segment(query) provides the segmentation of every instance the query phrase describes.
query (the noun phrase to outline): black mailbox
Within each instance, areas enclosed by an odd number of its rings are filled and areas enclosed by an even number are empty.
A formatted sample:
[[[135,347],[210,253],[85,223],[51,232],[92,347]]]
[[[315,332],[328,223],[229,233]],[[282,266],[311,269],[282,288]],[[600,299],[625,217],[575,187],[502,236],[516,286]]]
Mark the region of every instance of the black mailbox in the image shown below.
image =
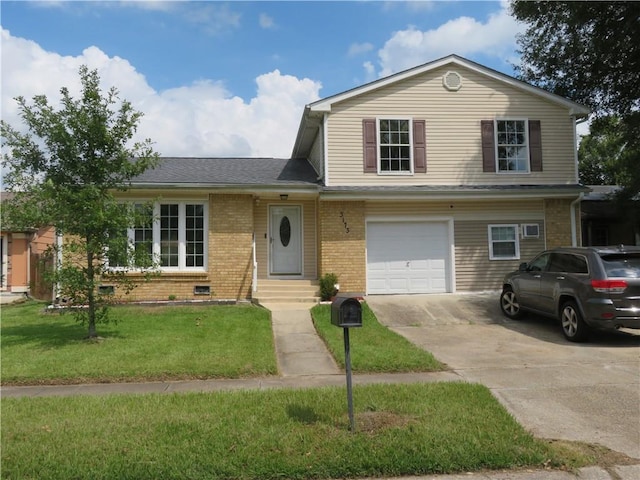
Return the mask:
[[[342,328],[362,327],[362,307],[358,299],[346,295],[344,296],[337,296],[331,304],[331,320],[332,324]]]

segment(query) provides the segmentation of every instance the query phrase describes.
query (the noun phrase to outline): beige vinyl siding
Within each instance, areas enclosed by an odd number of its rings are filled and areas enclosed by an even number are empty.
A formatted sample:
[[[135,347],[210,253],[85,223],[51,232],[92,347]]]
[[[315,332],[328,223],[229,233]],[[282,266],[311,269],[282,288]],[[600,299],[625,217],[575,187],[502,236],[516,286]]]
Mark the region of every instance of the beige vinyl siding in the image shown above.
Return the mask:
[[[462,67],[454,67],[463,77],[461,89],[455,92],[447,91],[442,84],[442,76],[452,67],[444,67],[344,101],[333,106],[327,123],[329,143],[327,149],[330,185],[396,185],[521,184],[575,184],[575,161],[573,141],[573,122],[568,110],[544,99]],[[410,175],[380,175],[363,173],[362,123],[363,118],[397,118],[408,117],[426,120],[427,162],[427,173]],[[482,173],[482,158],[480,121],[498,118],[515,118],[541,120],[543,155],[543,171],[529,174],[510,174]]]
[[[497,221],[476,220],[455,221],[455,244],[457,291],[473,291],[496,290],[501,288],[504,275],[509,272],[517,269],[520,263],[528,261],[545,248],[544,243],[544,220],[522,222],[519,217]],[[520,253],[520,259],[512,260],[489,260],[488,224],[516,224],[520,225],[523,223],[535,223],[539,225],[540,236],[536,239],[519,239]]]
[[[270,205],[302,205],[303,234],[303,277],[307,279],[317,279],[316,236],[316,201],[312,200],[298,201],[289,199],[288,201],[282,202],[275,200],[261,199],[260,203],[254,209],[254,224],[256,240],[256,256],[258,267],[258,278],[269,278],[269,263],[268,214]]]
[[[420,220],[454,219],[454,230],[455,278],[457,291],[473,291],[492,290],[500,288],[502,278],[505,273],[517,269],[521,262],[528,261],[537,253],[545,248],[544,213],[544,204],[542,200],[527,200],[521,201],[509,199],[504,202],[495,201],[407,202],[366,202],[366,219],[399,219],[408,218]],[[520,239],[520,260],[489,260],[488,224],[521,224],[539,224],[539,239]]]

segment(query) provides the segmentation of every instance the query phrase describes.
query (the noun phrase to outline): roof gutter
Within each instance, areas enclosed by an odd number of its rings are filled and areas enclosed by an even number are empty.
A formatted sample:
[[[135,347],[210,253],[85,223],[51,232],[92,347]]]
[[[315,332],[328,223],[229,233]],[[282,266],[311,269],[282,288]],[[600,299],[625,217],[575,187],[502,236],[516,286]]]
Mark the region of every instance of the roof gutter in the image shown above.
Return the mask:
[[[378,191],[360,192],[332,191],[320,191],[320,199],[327,201],[346,201],[381,200],[412,201],[455,200],[502,200],[510,198],[513,199],[538,199],[542,196],[557,198],[575,198],[576,195],[588,190],[589,189],[585,188],[580,190],[576,189],[569,190],[550,189],[530,191],[498,191],[494,190],[480,191],[476,191],[420,192],[402,192],[396,191],[382,192]]]
[[[307,186],[301,185],[286,185],[288,184],[276,185],[248,184],[249,185],[227,184],[189,183],[140,183],[131,185],[128,190],[188,190],[204,190],[220,192],[246,193],[275,192],[285,191],[288,193],[317,193],[319,189],[319,185],[311,185]]]

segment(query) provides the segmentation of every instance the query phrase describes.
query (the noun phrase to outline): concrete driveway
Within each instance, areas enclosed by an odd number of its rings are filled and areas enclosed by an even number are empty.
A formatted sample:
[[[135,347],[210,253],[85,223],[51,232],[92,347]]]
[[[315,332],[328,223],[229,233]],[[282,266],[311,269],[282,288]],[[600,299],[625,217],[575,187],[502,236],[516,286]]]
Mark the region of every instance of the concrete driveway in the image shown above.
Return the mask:
[[[521,320],[509,320],[501,314],[498,304],[498,293],[486,294],[461,294],[394,296],[369,296],[366,300],[380,321],[415,344],[429,351],[467,381],[485,384],[522,425],[538,437],[597,443],[640,460],[640,337],[624,334],[601,334],[585,344],[573,344],[565,340],[558,324],[552,320],[530,315]]]

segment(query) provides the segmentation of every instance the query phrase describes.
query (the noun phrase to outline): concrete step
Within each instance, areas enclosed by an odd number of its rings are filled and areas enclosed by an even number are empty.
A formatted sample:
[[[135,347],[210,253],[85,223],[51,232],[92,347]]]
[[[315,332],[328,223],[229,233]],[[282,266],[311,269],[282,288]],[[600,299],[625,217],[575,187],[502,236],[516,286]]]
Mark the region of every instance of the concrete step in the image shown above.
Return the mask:
[[[318,303],[320,298],[319,293],[319,285],[317,280],[278,280],[268,279],[268,280],[258,280],[258,289],[253,295],[253,300],[261,304],[268,303]]]

